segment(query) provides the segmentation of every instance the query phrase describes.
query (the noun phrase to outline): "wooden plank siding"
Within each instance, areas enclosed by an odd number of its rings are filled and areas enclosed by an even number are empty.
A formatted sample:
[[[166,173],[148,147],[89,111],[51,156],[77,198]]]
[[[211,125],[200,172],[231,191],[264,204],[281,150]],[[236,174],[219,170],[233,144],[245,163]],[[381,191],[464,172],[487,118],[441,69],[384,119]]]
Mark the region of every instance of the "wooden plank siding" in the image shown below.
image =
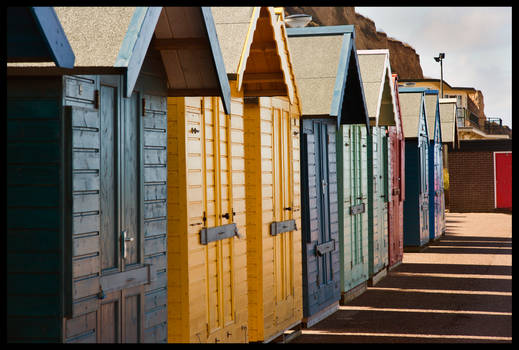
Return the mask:
[[[225,115],[221,99],[213,97],[168,98],[168,219],[169,223],[168,238],[168,342],[247,342],[247,288],[246,243],[247,231],[245,219],[244,129],[242,95],[231,85],[231,115]],[[215,227],[235,223],[239,235],[202,244],[200,237],[202,227]]]
[[[167,155],[167,98],[162,96],[144,95],[145,106],[144,110],[145,114],[142,119],[144,136],[143,145],[143,183],[144,191],[143,195],[144,211],[144,263],[153,265],[156,272],[156,280],[145,286],[144,328],[144,342],[167,342]]]
[[[337,180],[337,159],[336,144],[337,130],[335,118],[315,120],[304,120],[301,135],[302,151],[302,178],[305,183],[301,188],[304,199],[302,203],[303,265],[303,283],[304,317],[310,317],[340,299],[339,231]],[[322,257],[317,254],[316,246],[334,240],[334,250]],[[327,169],[320,170],[321,166]],[[327,194],[323,194],[326,188]],[[326,185],[322,186],[324,180]],[[324,201],[320,198],[324,196]],[[324,127],[325,131],[321,131]]]
[[[7,218],[7,279],[6,283],[7,305],[6,311],[7,337],[8,342],[56,342],[60,340],[61,325],[61,301],[58,288],[61,284],[60,241],[61,224],[60,215],[60,190],[61,142],[60,81],[56,78],[16,78],[10,77],[7,81],[7,196],[6,200]],[[26,86],[35,86],[29,92]]]
[[[247,100],[245,104],[245,141],[247,208],[247,256],[249,295],[249,341],[269,341],[272,337],[302,320],[301,205],[300,146],[299,135],[299,110],[296,105],[290,104],[287,97],[261,97]],[[270,236],[270,224],[274,221],[280,221],[294,219],[297,229],[274,236]]]
[[[63,82],[64,127],[63,131],[66,141],[64,146],[65,160],[63,169],[66,180],[63,186],[65,195],[72,207],[64,213],[64,220],[67,224],[64,246],[64,259],[65,269],[72,265],[70,270],[65,270],[64,298],[63,341],[68,342],[82,341],[88,338],[97,336],[97,313],[98,303],[97,294],[100,289],[99,281],[101,265],[99,233],[101,229],[100,207],[101,131],[99,112],[95,105],[95,91],[99,89],[99,76],[64,76]]]
[[[338,182],[339,204],[339,231],[341,270],[341,292],[345,294],[368,279],[368,210],[367,141],[367,129],[365,125],[354,125],[341,125],[337,142]],[[350,209],[354,206],[363,206],[364,210],[355,214]]]

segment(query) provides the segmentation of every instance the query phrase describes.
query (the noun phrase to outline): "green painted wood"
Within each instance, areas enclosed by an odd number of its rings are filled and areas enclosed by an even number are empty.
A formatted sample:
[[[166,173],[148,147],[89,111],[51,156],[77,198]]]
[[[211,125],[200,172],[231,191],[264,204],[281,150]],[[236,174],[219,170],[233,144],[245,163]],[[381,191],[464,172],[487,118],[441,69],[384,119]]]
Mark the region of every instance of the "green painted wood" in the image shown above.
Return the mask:
[[[345,293],[368,279],[368,223],[367,204],[368,197],[367,182],[367,134],[365,125],[342,125],[337,138],[337,155],[339,211],[339,236],[341,279],[341,291]],[[350,207],[365,204],[365,211],[356,214],[352,214]]]
[[[8,77],[7,102],[7,146],[6,207],[7,227],[6,268],[7,320],[8,327],[7,340],[12,341],[59,341],[60,324],[57,317],[61,311],[61,304],[59,294],[60,272],[60,249],[59,232],[61,220],[59,209],[60,192],[59,188],[60,174],[59,170],[61,157],[60,150],[61,125],[59,121],[59,100],[48,97],[60,89],[56,86],[60,81],[53,78]]]

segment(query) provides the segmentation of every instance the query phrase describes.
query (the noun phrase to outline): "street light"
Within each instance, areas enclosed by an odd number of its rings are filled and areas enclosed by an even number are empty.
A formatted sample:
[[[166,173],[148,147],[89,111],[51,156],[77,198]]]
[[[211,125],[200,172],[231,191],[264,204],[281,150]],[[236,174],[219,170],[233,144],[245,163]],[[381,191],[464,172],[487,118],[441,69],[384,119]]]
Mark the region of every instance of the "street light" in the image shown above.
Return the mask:
[[[445,53],[439,53],[439,56],[434,58],[436,62],[440,62],[441,72],[441,96],[443,99],[443,69],[442,62],[445,57]]]

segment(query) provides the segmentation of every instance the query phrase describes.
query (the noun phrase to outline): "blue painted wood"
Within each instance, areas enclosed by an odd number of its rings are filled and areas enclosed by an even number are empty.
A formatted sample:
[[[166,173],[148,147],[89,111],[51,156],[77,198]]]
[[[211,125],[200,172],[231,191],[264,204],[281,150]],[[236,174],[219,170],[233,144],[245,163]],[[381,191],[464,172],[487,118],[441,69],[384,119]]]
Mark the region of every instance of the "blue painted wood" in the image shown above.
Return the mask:
[[[353,42],[350,35],[343,35],[343,40],[340,55],[339,63],[337,69],[337,73],[333,93],[330,110],[330,115],[337,117],[338,126],[340,125],[342,108],[344,96],[344,92],[346,88],[346,84],[348,76],[348,69],[350,61],[351,53]]]
[[[345,26],[328,26],[297,28],[287,28],[287,37],[310,36],[337,35],[342,35],[343,38],[340,50],[340,55],[332,97],[329,116],[336,117],[336,119],[338,129],[342,124],[362,124],[369,125],[369,117],[367,111],[360,71],[358,63],[357,52],[355,42],[355,31],[352,25]],[[369,129],[367,131],[369,135]]]
[[[9,7],[7,17],[7,43],[8,61],[23,61],[27,62],[50,61],[54,61],[57,67],[64,68],[73,68],[75,57],[61,24],[52,7]]]
[[[220,96],[223,104],[224,110],[226,114],[231,114],[231,95],[229,81],[226,73],[224,61],[216,32],[216,29],[210,7],[201,7],[202,14],[207,32],[212,53],[215,70],[217,74],[219,83]]]
[[[340,299],[340,268],[339,264],[337,196],[336,155],[336,128],[334,118],[315,120],[307,119],[302,121],[301,148],[302,176],[301,180],[302,206],[302,230],[303,238],[302,242],[303,264],[303,317],[310,317]],[[318,247],[323,248],[324,253],[320,255]]]
[[[127,67],[125,78],[125,97],[130,97],[138,77],[152,37],[162,9],[162,7],[137,7],[128,27],[125,37],[123,41],[114,65],[116,67]]]
[[[401,88],[398,93],[417,93],[421,94],[421,106],[419,114],[415,117],[419,119],[418,128],[418,137],[414,138],[410,138],[406,137],[405,158],[405,178],[404,225],[404,246],[421,247],[429,241],[429,154],[429,142],[425,109],[424,93],[426,89],[416,88]]]
[[[67,342],[96,336],[96,323],[84,322],[83,318],[101,317],[97,313],[99,285],[100,228],[100,182],[99,178],[101,141],[105,136],[100,133],[99,113],[95,106],[95,99],[82,99],[77,90],[68,88],[81,83],[86,91],[99,89],[101,77],[97,76],[68,76],[58,79],[53,78],[35,79],[24,77],[10,77],[8,82],[7,189],[7,295],[10,305],[7,316],[9,325],[8,336],[10,341],[36,341]],[[166,125],[167,114],[166,93],[166,76],[159,86],[146,80],[137,80],[138,91],[133,93],[131,101],[122,97],[122,92],[113,94],[115,104],[111,107],[122,115],[114,125],[119,142],[126,144],[127,153],[119,149],[118,154],[124,153],[125,186],[131,182],[135,185],[130,197],[126,193],[127,202],[118,204],[122,214],[121,222],[135,221],[139,227],[134,229],[141,235],[142,250],[137,253],[143,263],[153,264],[154,282],[142,287],[139,315],[145,316],[139,323],[144,326],[140,340],[166,342],[168,333],[152,331],[159,326],[167,330],[166,244],[167,222],[164,212],[167,202],[166,193],[155,192],[155,197],[144,199],[144,184],[167,187],[166,177],[157,178],[156,173],[144,171],[150,167],[165,166],[165,158],[152,158],[159,149],[166,152],[166,130],[149,125],[147,129],[164,136],[149,146],[143,138],[142,120],[147,117]],[[144,211],[125,206],[139,201],[137,208],[146,206],[146,201],[152,202],[154,209],[146,217]],[[146,99],[146,117],[141,116],[140,95]],[[57,95],[55,99],[49,99],[49,87],[53,85]],[[163,96],[145,95],[147,91],[163,91]],[[115,77],[115,86],[122,87],[122,77]],[[136,168],[131,174],[133,180],[129,179],[129,165]],[[158,312],[152,323],[145,321]],[[109,99],[105,96],[101,100],[101,107]],[[149,298],[148,295],[160,295],[161,299]],[[17,323],[24,329],[12,329]],[[116,173],[121,176],[121,167]]]
[[[445,229],[445,221],[444,208],[441,203],[444,201],[443,182],[443,162],[442,145],[440,119],[438,90],[426,90],[425,95],[436,95],[437,97],[436,101],[435,116],[427,116],[427,118],[434,118],[434,129],[433,127],[434,137],[429,142],[429,153],[428,157],[429,161],[428,165],[429,177],[429,239],[432,240],[439,238]]]
[[[43,36],[45,37],[49,50],[56,65],[61,68],[73,68],[75,59],[74,54],[58,18],[53,8],[51,7],[32,7],[31,10],[32,11]]]

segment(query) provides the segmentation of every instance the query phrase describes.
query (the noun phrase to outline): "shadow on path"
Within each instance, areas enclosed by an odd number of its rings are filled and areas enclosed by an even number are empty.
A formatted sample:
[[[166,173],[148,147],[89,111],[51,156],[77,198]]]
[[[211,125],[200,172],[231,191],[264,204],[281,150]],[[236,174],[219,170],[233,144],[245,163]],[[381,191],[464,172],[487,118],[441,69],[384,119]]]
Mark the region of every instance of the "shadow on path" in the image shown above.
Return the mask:
[[[340,308],[337,312],[308,329],[304,329],[301,335],[291,342],[298,343],[429,343],[437,342],[448,343],[485,343],[512,342],[512,266],[478,264],[478,254],[489,254],[496,255],[511,254],[511,238],[483,236],[470,236],[454,235],[448,233],[419,254],[425,257],[435,254],[449,254],[449,264],[443,264],[437,256],[435,261],[420,263],[403,263],[394,269],[374,287],[370,287],[361,295]],[[474,254],[474,262],[455,264],[456,254]]]

